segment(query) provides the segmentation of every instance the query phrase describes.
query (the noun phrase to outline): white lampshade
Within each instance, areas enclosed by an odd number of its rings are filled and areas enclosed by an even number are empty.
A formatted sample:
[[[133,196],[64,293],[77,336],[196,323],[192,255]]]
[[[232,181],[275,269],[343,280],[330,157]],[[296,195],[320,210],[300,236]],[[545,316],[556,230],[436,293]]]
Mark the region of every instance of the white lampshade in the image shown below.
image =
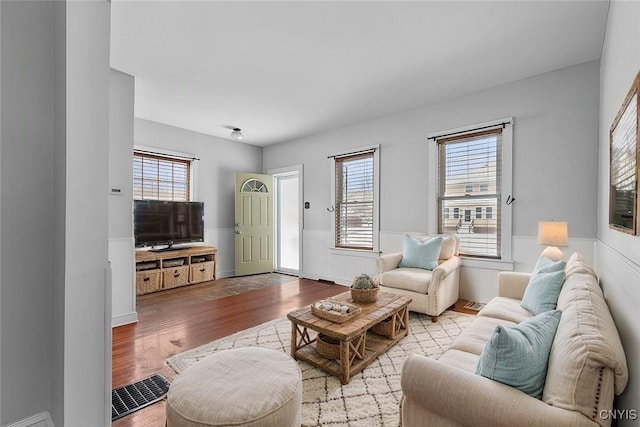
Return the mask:
[[[540,221],[538,225],[538,242],[540,245],[557,246],[568,246],[568,222],[544,221]]]

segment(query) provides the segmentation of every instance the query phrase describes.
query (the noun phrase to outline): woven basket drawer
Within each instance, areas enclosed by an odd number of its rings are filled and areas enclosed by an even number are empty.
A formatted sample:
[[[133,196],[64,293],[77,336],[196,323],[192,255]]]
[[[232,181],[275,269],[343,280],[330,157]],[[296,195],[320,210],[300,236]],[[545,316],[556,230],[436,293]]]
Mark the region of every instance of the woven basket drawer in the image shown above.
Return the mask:
[[[189,266],[183,266],[179,267],[176,267],[164,270],[163,273],[163,288],[166,289],[184,285],[188,284],[189,280]]]
[[[194,283],[204,281],[213,280],[214,273],[214,269],[215,261],[210,261],[206,262],[202,262],[190,265],[190,281]]]
[[[149,271],[141,271],[136,273],[136,294],[143,294],[156,291],[161,288],[161,272],[158,270],[153,270]]]
[[[390,339],[395,339],[396,335],[400,332],[400,323],[392,316],[373,326],[371,330],[376,333]]]

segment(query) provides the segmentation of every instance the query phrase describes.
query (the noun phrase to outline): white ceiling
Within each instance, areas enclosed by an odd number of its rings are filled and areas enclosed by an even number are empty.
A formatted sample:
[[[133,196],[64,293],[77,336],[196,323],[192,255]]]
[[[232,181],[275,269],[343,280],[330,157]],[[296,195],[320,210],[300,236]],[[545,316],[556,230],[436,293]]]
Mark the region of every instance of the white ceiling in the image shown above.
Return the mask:
[[[241,127],[246,143],[262,146],[298,138],[405,110],[599,58],[605,30],[608,1],[353,1],[135,1],[111,0],[111,66],[136,77],[135,116],[229,139],[230,127]]]

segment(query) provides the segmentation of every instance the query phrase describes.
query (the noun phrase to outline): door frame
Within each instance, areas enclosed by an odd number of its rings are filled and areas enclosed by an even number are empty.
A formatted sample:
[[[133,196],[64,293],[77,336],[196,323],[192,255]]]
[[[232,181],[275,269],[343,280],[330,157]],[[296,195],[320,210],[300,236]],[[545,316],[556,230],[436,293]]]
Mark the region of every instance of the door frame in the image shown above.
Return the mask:
[[[275,265],[276,271],[281,271],[290,274],[295,272],[288,270],[279,270],[278,247],[280,243],[278,230],[279,218],[279,213],[277,209],[278,199],[279,198],[276,182],[276,176],[288,175],[297,173],[298,177],[299,217],[298,234],[299,240],[299,264],[297,276],[302,278],[303,264],[303,240],[304,218],[304,173],[304,168],[302,164],[292,166],[272,169],[271,168],[266,173],[273,176],[273,185],[275,194],[274,203],[274,223],[276,227],[274,235],[274,252],[276,259]]]

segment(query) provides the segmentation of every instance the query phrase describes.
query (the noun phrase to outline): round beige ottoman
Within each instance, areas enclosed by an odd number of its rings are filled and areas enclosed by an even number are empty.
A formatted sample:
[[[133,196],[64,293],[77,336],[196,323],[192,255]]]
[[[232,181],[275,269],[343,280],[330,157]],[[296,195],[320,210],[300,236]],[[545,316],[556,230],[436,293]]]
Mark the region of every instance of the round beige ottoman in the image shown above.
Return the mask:
[[[296,362],[287,354],[279,351],[255,347],[247,347],[220,351],[205,358],[188,368],[173,381],[169,389],[166,406],[167,427],[236,426],[299,426],[301,422],[302,382],[301,372]]]

